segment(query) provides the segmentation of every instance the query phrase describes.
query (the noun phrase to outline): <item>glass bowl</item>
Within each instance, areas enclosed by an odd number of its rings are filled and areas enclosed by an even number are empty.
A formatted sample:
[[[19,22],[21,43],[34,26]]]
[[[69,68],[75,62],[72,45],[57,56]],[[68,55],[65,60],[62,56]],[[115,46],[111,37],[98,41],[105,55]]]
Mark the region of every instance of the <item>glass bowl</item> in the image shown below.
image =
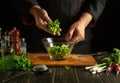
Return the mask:
[[[50,59],[55,60],[64,60],[68,58],[68,57],[71,53],[71,51],[72,51],[75,44],[74,42],[68,42],[63,38],[52,38],[48,37],[50,38],[43,38],[42,40],[43,44],[47,51],[49,56],[50,56]]]

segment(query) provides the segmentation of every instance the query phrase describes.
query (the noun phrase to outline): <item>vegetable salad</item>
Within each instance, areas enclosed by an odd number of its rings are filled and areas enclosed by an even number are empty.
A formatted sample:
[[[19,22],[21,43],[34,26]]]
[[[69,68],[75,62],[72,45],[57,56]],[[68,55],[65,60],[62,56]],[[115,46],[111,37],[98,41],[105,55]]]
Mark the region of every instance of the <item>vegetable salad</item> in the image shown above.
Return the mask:
[[[62,44],[64,45],[59,46],[61,45],[54,45],[53,47],[49,47],[48,49],[48,53],[51,55],[52,59],[66,59],[69,54],[70,50],[71,49],[67,46],[69,45],[66,45]]]

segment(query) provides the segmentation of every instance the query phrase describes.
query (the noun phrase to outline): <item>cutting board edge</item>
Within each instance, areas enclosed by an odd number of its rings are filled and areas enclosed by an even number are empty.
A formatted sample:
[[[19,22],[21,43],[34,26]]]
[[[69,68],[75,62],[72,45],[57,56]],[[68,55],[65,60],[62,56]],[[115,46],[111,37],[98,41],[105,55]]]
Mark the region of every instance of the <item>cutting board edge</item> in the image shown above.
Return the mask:
[[[90,62],[89,64],[87,60],[86,64],[82,63],[84,64],[79,63],[79,65],[78,62],[75,61],[75,64],[74,64],[70,62],[65,62],[65,64],[63,64],[58,61],[59,64],[55,64],[58,62],[51,62],[47,63],[43,61],[44,62],[40,62],[38,59],[38,56],[40,59],[41,55],[44,56],[50,57],[47,55],[49,54],[44,53],[32,53],[28,56],[33,57],[29,59],[34,63],[32,64],[44,64],[48,66],[89,66],[97,64],[97,63],[93,56],[91,55],[86,55],[88,56],[84,55],[86,56],[82,55],[82,56],[79,55],[81,54],[71,54],[70,56],[80,56],[79,59],[80,58],[86,59],[85,58],[85,57],[89,57],[90,61]],[[35,60],[36,58],[36,62]],[[38,61],[37,62],[37,60],[38,60]],[[63,62],[64,62],[64,61],[63,60]],[[76,63],[77,63],[77,64],[76,64]]]

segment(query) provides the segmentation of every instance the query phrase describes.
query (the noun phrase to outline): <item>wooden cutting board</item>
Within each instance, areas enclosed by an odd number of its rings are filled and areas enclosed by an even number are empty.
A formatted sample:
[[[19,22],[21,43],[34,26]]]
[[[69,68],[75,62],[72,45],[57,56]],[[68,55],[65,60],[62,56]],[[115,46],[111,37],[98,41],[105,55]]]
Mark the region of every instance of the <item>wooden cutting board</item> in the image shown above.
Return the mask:
[[[29,54],[28,59],[32,61],[34,65],[35,64],[44,64],[48,66],[86,66],[95,65],[97,63],[95,59],[90,55],[85,56],[87,55],[73,54],[72,54],[67,58],[69,59],[59,61],[51,60],[48,55],[49,54],[43,53],[30,53],[30,56]]]

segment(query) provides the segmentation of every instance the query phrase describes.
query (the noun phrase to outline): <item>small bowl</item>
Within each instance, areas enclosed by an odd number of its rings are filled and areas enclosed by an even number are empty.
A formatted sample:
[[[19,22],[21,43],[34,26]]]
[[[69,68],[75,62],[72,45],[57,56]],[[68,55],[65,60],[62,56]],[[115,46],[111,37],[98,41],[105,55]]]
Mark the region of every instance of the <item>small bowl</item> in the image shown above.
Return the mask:
[[[73,48],[75,44],[74,42],[68,42],[63,38],[43,38],[42,40],[43,44],[45,47],[50,57],[50,59],[55,60],[63,60],[67,59],[69,55],[70,55]]]

